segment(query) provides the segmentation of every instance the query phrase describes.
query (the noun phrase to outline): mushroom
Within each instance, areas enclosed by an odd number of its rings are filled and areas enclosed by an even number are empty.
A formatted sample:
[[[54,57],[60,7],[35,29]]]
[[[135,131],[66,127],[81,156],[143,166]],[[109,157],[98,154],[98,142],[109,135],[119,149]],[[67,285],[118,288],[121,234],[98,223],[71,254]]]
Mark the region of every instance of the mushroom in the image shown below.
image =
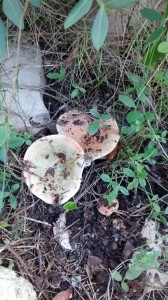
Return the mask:
[[[99,213],[107,217],[108,217],[113,213],[117,211],[119,207],[119,203],[117,199],[114,199],[112,205],[108,206],[107,204],[100,204],[98,207],[98,209]]]
[[[24,172],[25,181],[32,193],[45,202],[49,204],[57,205],[57,203],[62,204],[68,201],[72,197],[76,194],[80,187],[84,165],[84,152],[81,146],[74,140],[70,137],[63,135],[51,135],[49,136],[43,137],[34,142],[27,150],[25,154],[23,164],[24,162]]]
[[[82,112],[75,110],[70,110],[69,112],[61,115],[58,120],[56,125],[58,133],[63,134],[69,136],[77,141],[85,151],[85,155],[88,161],[93,161],[97,159],[103,158],[114,150],[120,138],[119,129],[115,120],[101,121],[99,131],[95,134],[91,136],[88,132],[88,125],[92,122],[92,118],[86,114]]]

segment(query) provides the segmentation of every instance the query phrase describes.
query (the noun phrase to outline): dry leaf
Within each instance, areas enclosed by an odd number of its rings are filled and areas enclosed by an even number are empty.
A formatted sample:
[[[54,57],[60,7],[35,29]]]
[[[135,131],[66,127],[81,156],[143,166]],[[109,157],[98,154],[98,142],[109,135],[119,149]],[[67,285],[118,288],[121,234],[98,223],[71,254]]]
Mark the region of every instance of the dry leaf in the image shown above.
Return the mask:
[[[148,292],[154,289],[161,289],[165,287],[168,283],[168,273],[166,272],[164,272],[164,273],[159,270],[155,269],[148,269],[146,272],[146,277],[145,284],[146,282],[145,291]]]
[[[71,298],[73,289],[71,288],[70,288],[65,291],[63,291],[57,294],[52,300],[69,300]]]
[[[66,229],[66,215],[65,213],[61,213],[56,223],[54,223],[53,231],[54,235],[54,236],[59,242],[61,246],[65,249],[72,250],[72,248],[69,242],[69,233]]]

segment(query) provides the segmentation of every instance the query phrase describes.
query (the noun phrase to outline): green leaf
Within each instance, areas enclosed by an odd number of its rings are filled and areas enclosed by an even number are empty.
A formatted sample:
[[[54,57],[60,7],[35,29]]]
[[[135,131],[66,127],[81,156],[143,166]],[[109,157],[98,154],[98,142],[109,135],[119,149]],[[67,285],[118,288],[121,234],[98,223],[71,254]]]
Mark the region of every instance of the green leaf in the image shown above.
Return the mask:
[[[0,146],[4,145],[7,139],[8,134],[7,130],[7,126],[5,125],[0,125]]]
[[[163,20],[163,16],[157,11],[153,9],[148,8],[144,8],[140,10],[140,14],[141,12],[142,17],[150,21],[154,21],[161,22]]]
[[[66,203],[63,205],[63,208],[66,210],[72,211],[78,208],[76,203],[74,201],[70,201]]]
[[[129,112],[126,117],[127,122],[130,124],[136,121],[138,121],[143,122],[144,118],[142,113],[140,111],[134,110],[130,112]]]
[[[168,208],[167,206],[164,213],[167,215],[168,215]]]
[[[100,116],[101,116],[97,110],[98,109],[90,109],[90,111],[89,111],[92,116],[96,118],[100,118]]]
[[[4,13],[7,17],[9,19],[19,28],[24,29],[24,22],[22,17],[23,13],[23,9],[20,0],[3,0],[2,7],[2,9]]]
[[[126,7],[139,1],[140,0],[103,0],[104,6],[109,9],[121,9]]]
[[[127,293],[129,292],[129,287],[127,283],[123,282],[121,284],[122,289]]]
[[[136,107],[134,101],[131,97],[124,95],[119,95],[119,99],[125,106],[130,107],[136,108],[134,107]]]
[[[119,282],[122,281],[122,276],[119,272],[114,270],[114,271],[111,272],[112,278],[117,281]]]
[[[23,145],[25,141],[24,138],[23,138],[19,136],[15,136],[17,137],[12,137],[9,139],[9,143],[8,144],[9,148],[13,149],[18,148],[19,148]]]
[[[20,187],[20,184],[16,183],[17,184],[13,184],[10,189],[10,192],[13,193],[17,191]]]
[[[117,198],[118,194],[118,190],[119,190],[117,186],[112,192],[107,195],[104,196],[104,200],[105,198],[109,203],[109,205],[112,205],[114,199],[115,200]]]
[[[100,174],[102,175],[100,176],[103,181],[109,183],[111,182],[111,179],[108,174],[102,173],[104,174]]]
[[[103,44],[105,40],[108,30],[109,24],[108,17],[106,11],[103,7],[100,7],[93,22],[93,24],[91,34],[93,45],[96,50],[99,50]]]
[[[94,0],[80,0],[71,10],[64,23],[64,28],[66,29],[73,25],[77,22],[84,16],[88,13],[92,5],[93,1]]]
[[[79,86],[79,91],[84,94],[85,92],[86,94],[86,89],[84,89],[84,88]]]
[[[142,188],[145,188],[146,184],[146,180],[142,178],[139,178],[139,183]]]
[[[134,178],[132,182],[130,183],[129,184],[127,187],[128,190],[131,190],[138,187],[138,178]]]
[[[162,34],[163,32],[164,34],[164,28],[165,27],[161,26],[159,27],[153,31],[147,39],[144,46],[144,50],[146,50],[147,46],[158,39],[159,39]]]
[[[151,112],[146,112],[145,114],[145,118],[149,121],[151,121],[155,119],[155,118],[154,114],[150,113]]]
[[[62,79],[62,74],[54,72],[51,72],[47,74],[47,78],[57,80],[59,79],[59,81],[61,77]]]
[[[127,271],[125,275],[125,279],[129,280],[133,280],[139,277],[144,270],[140,268],[137,268],[137,266],[131,266]]]
[[[129,195],[129,191],[124,187],[123,186],[119,186],[119,189],[121,193],[127,196]]]
[[[159,213],[161,209],[160,210],[160,206],[156,203],[153,203],[153,207],[155,211],[155,212]]]
[[[5,146],[1,147],[0,148],[0,162],[1,160],[4,164],[6,161],[6,151]]]
[[[4,55],[6,50],[6,32],[4,22],[3,23],[2,19],[0,19],[0,57],[1,59]]]
[[[16,209],[17,205],[17,200],[15,196],[13,195],[11,195],[9,200],[10,204],[10,206],[14,209]]]
[[[98,132],[98,131],[100,127],[100,121],[98,120],[94,121],[93,122],[89,124],[88,129],[88,133],[91,135],[93,135]]]
[[[166,227],[168,224],[168,223],[165,217],[161,215],[160,216],[160,220]]]
[[[167,54],[168,52],[168,41],[167,41],[160,43],[158,46],[158,52],[160,53]]]
[[[41,4],[41,0],[29,0],[30,3],[34,6],[40,8]]]
[[[134,172],[129,168],[124,168],[123,171],[126,176],[131,177],[135,177],[135,172]]]
[[[101,118],[103,121],[107,121],[112,119],[110,115],[108,114],[103,114],[102,116],[101,114]]]
[[[78,89],[74,89],[71,94],[71,97],[72,99],[78,96],[79,93]]]
[[[129,73],[127,75],[129,79],[134,85],[135,86],[139,86],[141,79],[140,77],[131,72],[127,72]]]
[[[5,228],[10,227],[10,223],[9,225],[8,221],[5,220],[5,221],[0,222],[0,228]]]

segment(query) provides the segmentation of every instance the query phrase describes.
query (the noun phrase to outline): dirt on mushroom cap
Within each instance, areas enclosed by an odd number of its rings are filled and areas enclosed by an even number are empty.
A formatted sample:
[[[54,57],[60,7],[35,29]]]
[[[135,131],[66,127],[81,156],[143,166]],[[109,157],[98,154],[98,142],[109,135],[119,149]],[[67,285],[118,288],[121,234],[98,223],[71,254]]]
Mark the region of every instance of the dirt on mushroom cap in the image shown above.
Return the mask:
[[[58,203],[63,204],[76,194],[80,186],[84,164],[84,152],[80,145],[75,141],[71,138],[64,135],[52,135],[45,137],[41,138],[33,143],[27,150],[24,157],[24,169],[23,173],[25,178],[26,183],[34,195],[35,195],[47,203],[55,205]]]
[[[105,156],[115,149],[120,138],[118,125],[115,120],[102,121],[100,125],[99,131],[94,135],[90,135],[88,132],[88,127],[92,120],[88,115],[84,113],[77,110],[72,110],[60,116],[57,122],[57,129],[59,133],[64,134],[71,137],[77,141],[81,146],[84,150],[87,156],[88,160],[92,161],[101,158]]]

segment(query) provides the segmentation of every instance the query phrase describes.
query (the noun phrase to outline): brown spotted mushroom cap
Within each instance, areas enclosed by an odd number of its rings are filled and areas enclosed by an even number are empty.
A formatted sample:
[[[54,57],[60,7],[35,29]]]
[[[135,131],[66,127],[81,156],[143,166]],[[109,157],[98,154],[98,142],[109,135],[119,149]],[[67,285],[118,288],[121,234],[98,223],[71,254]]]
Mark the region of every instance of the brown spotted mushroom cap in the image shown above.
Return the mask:
[[[30,189],[32,193],[45,202],[54,205],[58,203],[62,204],[68,201],[72,197],[76,194],[80,187],[84,165],[84,152],[80,145],[75,141],[71,138],[64,135],[52,135],[43,137],[34,142],[27,150],[24,157],[24,171],[23,171],[26,183]]]
[[[92,135],[88,134],[88,126],[93,120],[86,114],[76,110],[72,110],[67,113],[62,114],[59,118],[56,125],[58,133],[64,134],[71,137],[77,141],[85,151],[86,158],[91,161],[102,158],[114,150],[120,138],[118,125],[115,120],[102,121],[99,130],[96,134]]]

